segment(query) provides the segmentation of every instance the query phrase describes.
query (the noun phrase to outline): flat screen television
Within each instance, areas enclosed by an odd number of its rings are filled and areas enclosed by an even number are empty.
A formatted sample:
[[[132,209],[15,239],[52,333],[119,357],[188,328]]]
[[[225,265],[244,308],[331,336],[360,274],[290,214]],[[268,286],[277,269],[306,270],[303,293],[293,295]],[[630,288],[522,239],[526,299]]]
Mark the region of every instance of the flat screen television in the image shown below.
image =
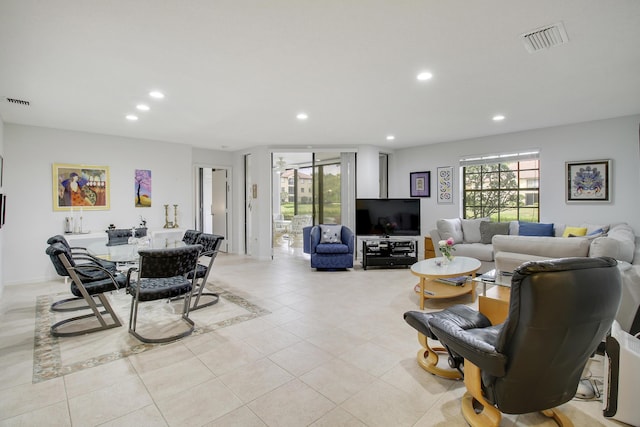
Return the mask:
[[[362,236],[371,235],[394,236],[417,236],[421,234],[420,223],[420,199],[356,199],[356,235]]]

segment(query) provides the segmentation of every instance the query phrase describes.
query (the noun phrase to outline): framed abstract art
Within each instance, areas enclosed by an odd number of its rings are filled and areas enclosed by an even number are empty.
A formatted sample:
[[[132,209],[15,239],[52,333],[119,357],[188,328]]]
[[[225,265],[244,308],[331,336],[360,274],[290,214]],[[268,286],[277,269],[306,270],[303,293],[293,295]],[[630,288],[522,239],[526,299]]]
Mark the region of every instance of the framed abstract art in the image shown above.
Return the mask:
[[[565,162],[566,186],[566,203],[572,203],[611,202],[611,160],[576,161]]]
[[[437,167],[437,204],[453,204],[453,167]]]

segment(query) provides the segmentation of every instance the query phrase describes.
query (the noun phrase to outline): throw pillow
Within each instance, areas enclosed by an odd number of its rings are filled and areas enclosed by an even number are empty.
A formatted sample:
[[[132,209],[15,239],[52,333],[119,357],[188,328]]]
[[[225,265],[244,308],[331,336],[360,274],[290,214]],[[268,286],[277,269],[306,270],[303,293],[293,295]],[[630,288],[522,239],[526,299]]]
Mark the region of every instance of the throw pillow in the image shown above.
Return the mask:
[[[537,223],[525,222],[519,221],[519,235],[524,236],[543,236],[554,237],[554,225],[552,224]]]
[[[437,220],[436,227],[441,239],[445,240],[449,238],[453,238],[454,244],[463,243],[463,233],[460,218],[454,218],[452,219],[443,219]]]
[[[488,218],[480,218],[478,219],[461,219],[461,222],[463,234],[463,239],[465,243],[479,243],[481,240],[480,226],[482,222],[486,222],[491,220]]]
[[[495,235],[509,235],[509,228],[510,224],[507,222],[500,222],[496,223],[488,222],[482,222],[480,225],[481,240],[480,243],[487,244],[492,244],[492,237]]]
[[[582,226],[587,228],[587,235],[589,236],[599,234],[607,234],[611,226],[607,225],[598,225],[586,224],[582,224]]]
[[[341,243],[341,233],[342,225],[320,225],[321,233],[321,238],[320,243]]]
[[[570,237],[585,236],[587,233],[587,228],[585,227],[580,227],[567,226],[564,230],[562,237]]]

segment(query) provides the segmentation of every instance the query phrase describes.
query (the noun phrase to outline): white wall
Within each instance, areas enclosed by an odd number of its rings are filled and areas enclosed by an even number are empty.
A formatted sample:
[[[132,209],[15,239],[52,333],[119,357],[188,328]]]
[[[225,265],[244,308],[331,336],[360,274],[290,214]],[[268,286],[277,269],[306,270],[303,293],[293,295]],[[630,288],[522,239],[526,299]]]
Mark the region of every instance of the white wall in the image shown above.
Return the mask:
[[[432,171],[431,194],[435,194],[436,189],[435,176],[436,168],[440,166],[454,166],[457,172],[460,158],[467,155],[498,153],[533,148],[540,148],[540,208],[541,222],[556,222],[565,224],[627,222],[634,228],[636,235],[640,235],[640,196],[637,188],[638,184],[639,154],[638,131],[640,115],[631,116],[480,138],[438,144],[396,151],[393,157],[395,173],[390,178],[390,197],[409,197],[409,171]],[[612,202],[604,204],[565,204],[565,161],[612,159]],[[461,216],[459,173],[454,182],[456,202],[451,205],[437,204],[435,196],[421,199],[421,214],[422,234],[426,235],[435,225],[437,219]]]
[[[380,194],[379,175],[379,148],[372,146],[362,146],[358,148],[357,157],[357,198],[378,198]]]
[[[2,298],[4,287],[4,280],[3,276],[4,270],[4,256],[3,258],[4,236],[6,228],[7,227],[3,227],[0,231],[0,299]],[[0,115],[0,155],[4,157],[4,123],[2,118]],[[5,194],[4,190],[6,186],[6,176],[0,189],[0,193]]]
[[[187,145],[17,125],[5,124],[4,132],[5,160],[5,184],[8,194],[7,226],[0,233],[4,232],[3,281],[7,284],[41,281],[47,278],[57,277],[45,252],[47,237],[63,233],[63,219],[69,212],[53,211],[52,203],[52,163],[103,165],[110,167],[111,189],[110,210],[100,211],[83,211],[83,229],[97,232],[104,231],[111,222],[120,228],[138,226],[141,214],[145,217],[149,228],[162,228],[165,222],[164,204],[170,204],[170,221],[173,217],[173,204],[178,204],[178,222],[181,228],[193,228],[193,194],[194,172],[191,147]],[[134,185],[133,178],[135,169],[148,169],[152,171],[152,208],[135,208],[134,203]],[[229,161],[227,157],[220,165]]]

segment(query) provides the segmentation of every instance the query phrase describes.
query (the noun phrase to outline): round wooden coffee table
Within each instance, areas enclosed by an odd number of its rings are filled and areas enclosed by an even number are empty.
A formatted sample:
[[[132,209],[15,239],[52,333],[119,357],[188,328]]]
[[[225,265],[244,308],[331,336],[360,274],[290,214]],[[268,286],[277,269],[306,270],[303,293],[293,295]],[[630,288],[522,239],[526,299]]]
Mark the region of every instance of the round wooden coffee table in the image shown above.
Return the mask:
[[[435,299],[450,298],[469,293],[475,295],[476,281],[469,281],[461,286],[456,286],[440,283],[434,279],[469,275],[475,278],[475,273],[481,266],[480,261],[471,257],[456,256],[446,265],[440,264],[443,258],[433,258],[420,261],[411,266],[411,272],[420,278],[420,282],[415,289],[419,294],[420,302],[420,309],[424,311],[424,304],[426,299]]]
[[[472,257],[456,257],[447,265],[441,265],[442,258],[433,258],[417,262],[411,268],[412,273],[420,277],[420,283],[415,286],[415,291],[419,293],[421,310],[424,310],[425,299],[432,299],[449,298],[470,293],[475,297],[476,281],[468,281],[462,286],[457,286],[445,284],[435,281],[439,278],[454,277],[468,275],[475,277],[477,271],[481,266],[480,261]],[[439,360],[439,352],[446,356],[446,349],[440,346],[434,348],[430,345],[426,336],[418,332],[418,339],[422,348],[417,352],[417,362],[422,368],[431,373],[448,379],[459,379],[462,375],[455,369],[438,366]]]

